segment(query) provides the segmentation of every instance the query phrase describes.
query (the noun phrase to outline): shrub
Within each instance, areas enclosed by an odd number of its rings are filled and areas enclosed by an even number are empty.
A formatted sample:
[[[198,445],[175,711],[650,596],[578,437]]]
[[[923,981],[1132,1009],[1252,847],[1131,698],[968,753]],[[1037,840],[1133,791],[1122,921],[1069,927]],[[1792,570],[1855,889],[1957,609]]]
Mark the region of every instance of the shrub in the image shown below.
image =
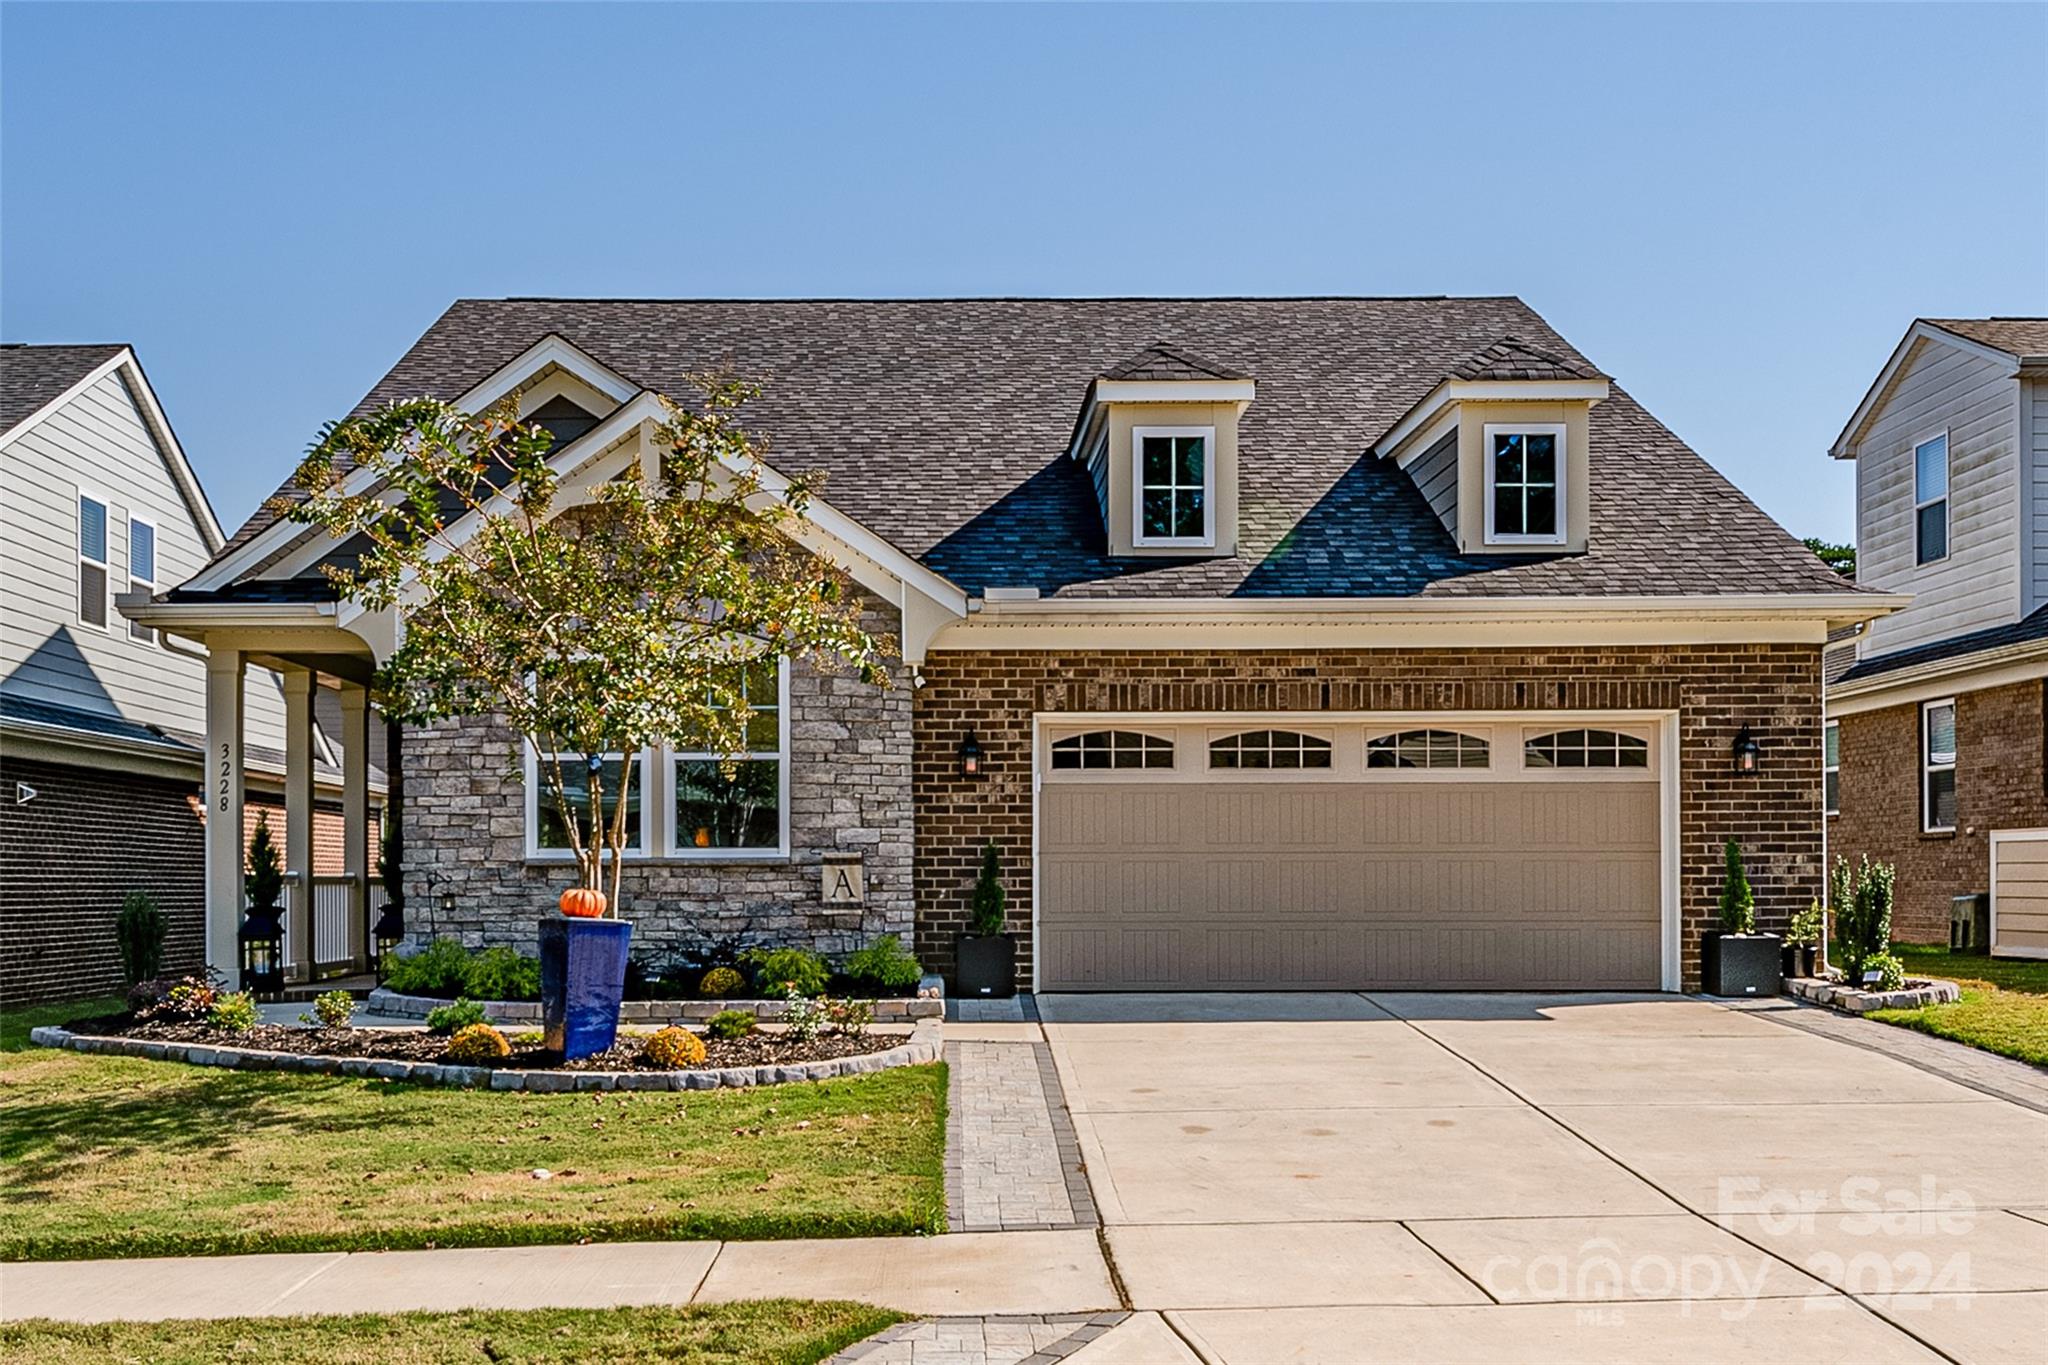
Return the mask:
[[[164,989],[157,1004],[143,1012],[145,1017],[192,1021],[206,1018],[214,1008],[219,992],[209,980],[195,976],[188,976],[169,983]]]
[[[167,918],[155,899],[146,892],[137,890],[126,893],[117,917],[116,932],[125,985],[131,986],[158,977],[161,972],[168,929]]]
[[[266,812],[260,812],[249,844],[244,888],[250,905],[256,909],[269,910],[275,908],[282,893],[283,879],[280,857],[270,831]]]
[[[501,946],[487,949],[469,958],[461,993],[475,999],[518,1001],[538,999],[540,994],[540,965],[537,958],[525,957],[510,948]]]
[[[786,994],[787,1003],[782,1019],[789,1036],[805,1042],[812,1041],[822,1033],[828,1022],[823,1002],[819,999],[806,997],[792,987]]]
[[[805,996],[819,995],[825,990],[829,977],[827,966],[819,954],[797,947],[752,949],[742,955],[742,962],[751,969],[755,986],[764,996],[781,996],[792,992]]]
[[[510,1056],[510,1046],[502,1033],[487,1023],[477,1022],[461,1028],[451,1037],[444,1055],[447,1061],[461,1065],[484,1065]]]
[[[823,1006],[826,1023],[830,1031],[849,1037],[861,1037],[874,1020],[874,1002],[866,1000],[827,1000]]]
[[[425,1019],[429,1033],[442,1034],[454,1033],[485,1022],[485,1009],[480,1003],[464,998],[458,998],[449,1004],[437,1007],[430,1011]]]
[[[992,937],[1003,933],[1006,926],[1006,893],[1001,881],[1000,852],[998,845],[991,842],[984,847],[981,868],[970,898],[969,935],[977,937]]]
[[[1865,855],[1851,878],[1846,860],[1839,860],[1830,882],[1842,897],[1834,909],[1844,979],[1853,985],[1860,982],[1864,971],[1879,957],[1889,954],[1896,871],[1890,864],[1874,863]]]
[[[542,1030],[530,1029],[508,1035],[508,1042],[514,1047],[535,1048],[543,1046],[545,1042],[545,1035]]]
[[[1860,984],[1862,977],[1872,972],[1879,973],[1877,988],[1884,991],[1900,990],[1905,984],[1905,970],[1902,960],[1890,952],[1883,952],[1864,959],[1855,984]]]
[[[705,1044],[689,1029],[669,1025],[649,1037],[643,1048],[643,1055],[653,1065],[668,1069],[677,1069],[701,1064],[706,1058]]]
[[[330,1029],[340,1029],[350,1026],[356,1007],[356,1000],[347,990],[334,990],[320,995],[314,1000],[311,1012],[302,1012],[299,1016],[300,1022]]]
[[[897,935],[887,934],[848,956],[843,967],[844,975],[879,992],[901,992],[915,989],[924,973],[917,958],[903,947]]]
[[[1749,934],[1755,929],[1754,896],[1746,875],[1739,843],[1731,839],[1724,844],[1725,872],[1719,910],[1722,931],[1732,934]]]
[[[253,996],[246,992],[231,992],[218,996],[207,1015],[208,1023],[218,1029],[233,1033],[245,1033],[254,1029],[259,1021],[259,1013]]]
[[[745,978],[734,968],[721,966],[713,968],[705,973],[699,981],[698,990],[701,996],[714,999],[727,998],[735,994],[745,986]]]
[[[1821,942],[1825,932],[1825,916],[1819,901],[1815,899],[1808,909],[1796,912],[1791,916],[1786,937],[1789,942],[1799,945],[1814,945]]]
[[[754,1013],[748,1010],[728,1009],[716,1013],[707,1021],[706,1030],[712,1037],[723,1040],[732,1040],[754,1033],[758,1027],[758,1021]]]
[[[389,970],[385,984],[389,990],[399,993],[453,998],[465,994],[470,956],[458,941],[450,939],[437,939],[413,955],[399,958]]]

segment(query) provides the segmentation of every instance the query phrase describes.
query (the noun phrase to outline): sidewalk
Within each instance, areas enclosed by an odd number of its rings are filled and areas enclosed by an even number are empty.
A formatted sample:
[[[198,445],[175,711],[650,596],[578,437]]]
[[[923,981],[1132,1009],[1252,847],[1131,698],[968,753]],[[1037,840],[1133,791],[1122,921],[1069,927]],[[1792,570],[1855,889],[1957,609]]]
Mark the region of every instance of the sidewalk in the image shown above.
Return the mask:
[[[1086,1314],[1120,1307],[1094,1233],[1088,1230],[953,1234],[938,1239],[896,1238],[745,1242],[611,1243],[565,1246],[20,1263],[0,1264],[0,1321],[45,1318],[78,1322],[339,1313],[677,1305],[775,1297],[857,1300],[921,1316]]]

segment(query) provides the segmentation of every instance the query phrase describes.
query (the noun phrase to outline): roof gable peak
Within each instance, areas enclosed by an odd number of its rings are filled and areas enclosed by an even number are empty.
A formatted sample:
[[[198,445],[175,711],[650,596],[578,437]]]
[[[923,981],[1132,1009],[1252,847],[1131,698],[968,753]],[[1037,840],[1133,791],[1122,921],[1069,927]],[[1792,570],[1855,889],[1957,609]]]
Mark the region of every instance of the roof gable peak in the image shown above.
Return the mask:
[[[1250,378],[1247,374],[1198,357],[1183,347],[1163,341],[1156,341],[1105,371],[1098,377],[1111,380],[1141,380],[1150,381],[1184,379],[1242,380]]]
[[[1509,333],[1481,348],[1452,368],[1450,377],[1461,380],[1510,380],[1597,379],[1607,377],[1591,366],[1538,348]]]

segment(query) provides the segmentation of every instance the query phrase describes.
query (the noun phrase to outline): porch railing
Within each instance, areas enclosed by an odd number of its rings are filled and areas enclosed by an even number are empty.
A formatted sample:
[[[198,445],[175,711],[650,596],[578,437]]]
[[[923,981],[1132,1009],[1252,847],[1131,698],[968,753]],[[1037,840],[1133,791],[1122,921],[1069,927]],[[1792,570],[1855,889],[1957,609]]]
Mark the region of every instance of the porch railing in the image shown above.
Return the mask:
[[[285,917],[284,955],[289,974],[304,980],[309,973],[314,978],[365,971],[370,968],[370,930],[386,901],[385,887],[378,881],[370,881],[359,903],[356,893],[357,878],[346,875],[317,875],[311,878],[312,957],[309,964],[301,955],[293,928],[299,917],[289,912]],[[305,893],[295,881],[287,886],[287,906],[295,911],[298,897]]]

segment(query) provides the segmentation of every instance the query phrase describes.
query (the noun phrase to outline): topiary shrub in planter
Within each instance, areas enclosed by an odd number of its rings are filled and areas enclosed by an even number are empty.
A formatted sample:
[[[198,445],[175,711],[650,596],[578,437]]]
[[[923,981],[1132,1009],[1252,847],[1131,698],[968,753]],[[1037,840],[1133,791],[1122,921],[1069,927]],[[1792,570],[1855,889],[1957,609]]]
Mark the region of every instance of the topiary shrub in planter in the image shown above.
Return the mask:
[[[1702,935],[1702,988],[1707,993],[1726,996],[1777,995],[1781,986],[1781,942],[1778,935],[1755,933],[1754,895],[1746,875],[1739,844],[1731,838],[1724,845],[1725,871],[1720,903],[1721,930]]]
[[[1015,937],[1005,932],[1007,896],[1001,880],[1000,849],[992,841],[984,847],[980,872],[970,895],[968,931],[956,943],[955,992],[962,997],[1006,998],[1014,994]]]

